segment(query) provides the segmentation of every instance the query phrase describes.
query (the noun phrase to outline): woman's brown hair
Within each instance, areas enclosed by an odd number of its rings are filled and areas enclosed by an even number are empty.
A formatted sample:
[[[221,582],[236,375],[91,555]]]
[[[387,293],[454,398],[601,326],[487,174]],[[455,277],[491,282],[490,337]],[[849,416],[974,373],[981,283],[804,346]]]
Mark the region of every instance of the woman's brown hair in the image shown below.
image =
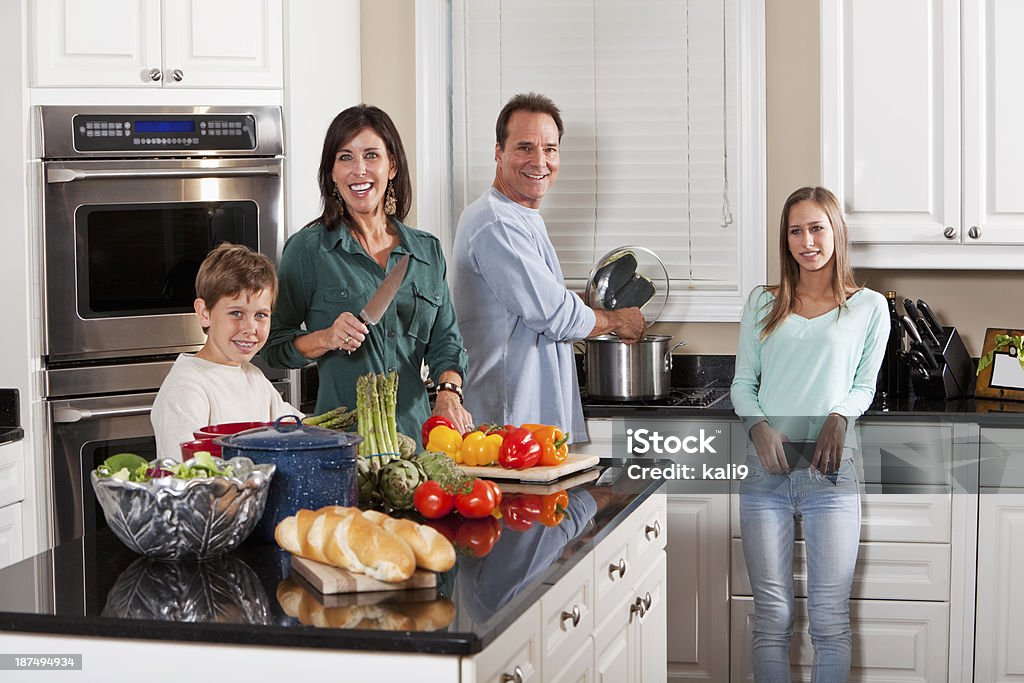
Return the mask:
[[[856,283],[849,263],[848,230],[838,199],[831,191],[822,187],[802,187],[792,193],[787,199],[782,210],[779,234],[779,247],[781,278],[774,290],[775,297],[767,314],[761,322],[762,327],[759,337],[762,341],[770,336],[797,307],[796,286],[800,278],[800,267],[789,251],[788,237],[790,209],[802,201],[812,201],[824,212],[830,221],[834,237],[833,265],[831,287],[834,299],[839,308],[837,315],[846,307],[846,301],[850,293],[861,289]]]

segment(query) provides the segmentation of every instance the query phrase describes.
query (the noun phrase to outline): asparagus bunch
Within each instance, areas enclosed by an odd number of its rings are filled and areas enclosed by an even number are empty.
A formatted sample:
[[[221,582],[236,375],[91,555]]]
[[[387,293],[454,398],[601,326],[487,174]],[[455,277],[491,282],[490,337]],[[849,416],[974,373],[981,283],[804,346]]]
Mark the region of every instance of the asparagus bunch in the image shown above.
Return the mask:
[[[359,377],[356,384],[357,402],[357,432],[365,438],[359,448],[359,454],[365,456],[379,454],[399,454],[398,439],[395,417],[397,400],[397,389],[398,377],[396,371],[388,374],[369,374]]]
[[[340,406],[321,414],[307,417],[302,420],[303,424],[338,430],[342,430],[347,428],[356,423],[357,415],[357,410],[348,411],[347,406]]]

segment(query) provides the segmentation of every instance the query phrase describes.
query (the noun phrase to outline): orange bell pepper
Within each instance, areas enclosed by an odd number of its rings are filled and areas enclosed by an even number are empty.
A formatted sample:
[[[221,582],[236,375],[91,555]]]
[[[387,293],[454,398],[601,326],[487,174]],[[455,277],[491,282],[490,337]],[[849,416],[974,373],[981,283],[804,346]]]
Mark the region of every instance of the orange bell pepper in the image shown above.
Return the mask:
[[[556,493],[544,495],[541,501],[541,511],[537,521],[544,525],[549,527],[558,525],[564,518],[567,514],[568,505],[569,504],[567,491],[563,490]]]
[[[568,455],[568,445],[569,433],[563,433],[559,427],[550,425],[531,425],[524,425],[524,427],[532,432],[533,436],[541,445],[542,450],[540,459],[537,465],[542,466],[551,466],[560,464],[565,461]]]

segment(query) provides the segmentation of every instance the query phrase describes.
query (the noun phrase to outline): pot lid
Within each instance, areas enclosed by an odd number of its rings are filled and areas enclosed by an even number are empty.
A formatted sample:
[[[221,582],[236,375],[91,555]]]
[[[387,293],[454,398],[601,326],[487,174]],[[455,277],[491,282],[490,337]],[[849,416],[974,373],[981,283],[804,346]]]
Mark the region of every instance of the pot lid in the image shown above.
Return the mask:
[[[594,309],[613,310],[635,306],[640,308],[649,326],[658,320],[668,299],[669,291],[669,275],[662,261],[652,250],[639,246],[622,246],[609,251],[594,265],[587,282],[584,298],[586,304]]]
[[[214,442],[224,446],[254,450],[278,450],[301,451],[353,446],[361,442],[364,438],[357,434],[339,432],[334,430],[302,424],[300,416],[288,414],[277,419],[272,426],[256,428],[235,434],[217,438]]]

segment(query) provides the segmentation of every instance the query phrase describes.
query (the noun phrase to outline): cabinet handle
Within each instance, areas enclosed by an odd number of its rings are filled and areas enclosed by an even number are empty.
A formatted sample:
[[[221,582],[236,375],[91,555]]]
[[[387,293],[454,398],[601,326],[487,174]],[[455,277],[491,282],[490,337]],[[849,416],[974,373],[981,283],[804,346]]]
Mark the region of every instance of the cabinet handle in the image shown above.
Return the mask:
[[[647,592],[642,600],[643,607],[645,612],[651,608],[652,598],[651,593]]]
[[[630,614],[629,621],[632,622],[634,614],[638,614],[642,618],[644,615],[646,610],[643,605],[642,600],[638,597],[630,607]]]
[[[955,239],[957,235],[957,231],[953,226],[948,226],[943,230],[943,235],[948,239]]]
[[[577,627],[581,618],[581,612],[578,606],[574,605],[571,612],[561,612],[561,623],[564,624],[567,620],[571,620],[573,628]]]
[[[158,68],[151,68],[147,74],[150,80],[155,81],[160,81],[162,78],[162,71]]]
[[[645,538],[650,541],[650,536],[653,532],[655,540],[659,537],[661,532],[661,527],[659,521],[655,520],[654,524],[645,526]]]
[[[973,239],[978,239],[981,235],[981,229],[977,226],[971,226],[968,231],[969,237]]]
[[[180,69],[174,69],[172,72],[172,77],[175,82],[181,82],[183,79],[183,71]]]
[[[609,564],[608,573],[610,579],[614,580],[614,575],[617,571],[620,579],[623,578],[626,571],[626,564],[624,558],[620,558],[618,564]]]
[[[517,666],[514,669],[512,674],[503,673],[500,679],[500,683],[523,683],[524,677],[521,667]]]

